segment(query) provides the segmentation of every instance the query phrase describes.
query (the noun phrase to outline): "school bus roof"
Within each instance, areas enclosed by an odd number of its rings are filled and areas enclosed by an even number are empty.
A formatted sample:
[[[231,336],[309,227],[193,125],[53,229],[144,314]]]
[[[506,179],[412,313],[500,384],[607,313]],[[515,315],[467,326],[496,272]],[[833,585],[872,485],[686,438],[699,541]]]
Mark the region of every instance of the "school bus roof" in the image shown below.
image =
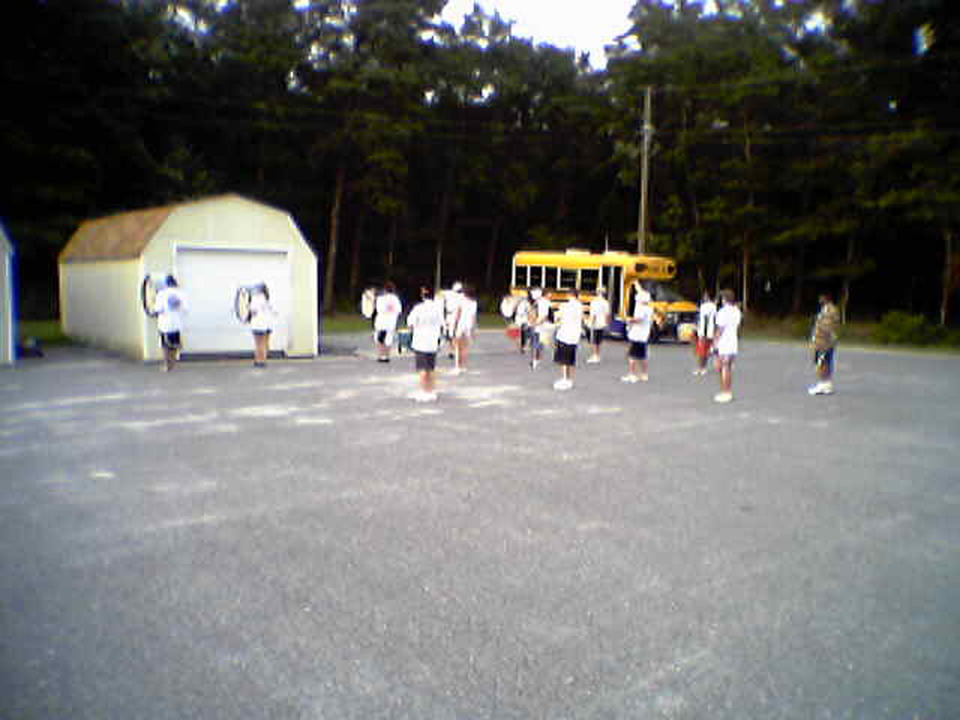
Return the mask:
[[[568,269],[576,269],[615,266],[624,268],[650,279],[672,279],[676,274],[676,264],[674,259],[666,256],[632,254],[621,251],[607,251],[603,253],[592,253],[585,250],[571,249],[564,251],[551,251],[535,250],[519,251],[514,256],[514,263],[520,265],[534,265],[553,266]]]

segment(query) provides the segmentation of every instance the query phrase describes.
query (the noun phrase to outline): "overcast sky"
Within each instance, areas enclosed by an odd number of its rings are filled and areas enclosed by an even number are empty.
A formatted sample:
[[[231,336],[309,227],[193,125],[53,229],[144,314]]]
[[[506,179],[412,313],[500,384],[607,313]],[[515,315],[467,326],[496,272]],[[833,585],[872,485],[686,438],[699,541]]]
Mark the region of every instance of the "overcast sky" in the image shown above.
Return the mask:
[[[634,4],[634,0],[589,0],[582,2],[571,0],[480,0],[479,4],[491,16],[495,10],[506,20],[514,20],[513,35],[519,37],[532,37],[536,43],[547,42],[560,48],[575,47],[579,52],[590,52],[591,65],[598,69],[605,66],[604,44],[613,43],[615,37],[624,33],[629,27],[628,15]],[[475,0],[449,0],[442,17],[459,30],[464,15],[472,10]]]

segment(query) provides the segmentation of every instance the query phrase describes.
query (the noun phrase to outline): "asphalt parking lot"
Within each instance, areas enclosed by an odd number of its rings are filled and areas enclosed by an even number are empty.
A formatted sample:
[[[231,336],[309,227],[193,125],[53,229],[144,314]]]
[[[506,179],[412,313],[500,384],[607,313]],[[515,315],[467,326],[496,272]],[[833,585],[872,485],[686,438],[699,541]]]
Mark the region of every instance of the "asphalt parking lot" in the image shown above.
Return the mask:
[[[482,333],[470,374],[455,378],[441,371],[437,404],[416,404],[406,397],[417,385],[408,355],[382,366],[372,361],[365,337],[342,336],[317,360],[277,360],[260,372],[242,360],[196,359],[169,373],[96,351],[69,348],[0,372],[0,623],[0,717],[14,719],[315,718],[319,719],[836,718],[952,719],[960,714],[960,356],[840,348],[836,396],[811,398],[804,392],[813,375],[807,351],[798,345],[743,341],[731,405],[712,404],[717,377],[693,378],[689,347],[664,345],[652,348],[649,384],[624,385],[623,345],[609,344],[602,364],[579,367],[573,391],[555,392],[553,366],[532,373],[500,332]]]

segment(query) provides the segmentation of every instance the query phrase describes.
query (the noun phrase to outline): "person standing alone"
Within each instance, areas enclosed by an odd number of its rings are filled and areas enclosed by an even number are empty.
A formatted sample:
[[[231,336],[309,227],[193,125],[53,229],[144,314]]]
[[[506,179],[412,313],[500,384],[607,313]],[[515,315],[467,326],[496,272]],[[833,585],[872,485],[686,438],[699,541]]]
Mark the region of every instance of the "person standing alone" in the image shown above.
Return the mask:
[[[250,325],[254,340],[254,366],[258,368],[265,368],[269,350],[270,338],[276,316],[269,299],[269,291],[266,283],[259,283],[253,289],[249,307],[250,315]]]
[[[730,403],[733,399],[732,389],[733,375],[733,365],[738,352],[738,337],[739,329],[742,319],[742,314],[735,300],[735,296],[732,290],[726,289],[721,292],[722,305],[716,316],[716,341],[718,361],[722,387],[721,392],[714,396],[714,401],[718,403]]]
[[[813,395],[825,395],[832,394],[834,390],[832,379],[835,360],[835,350],[837,342],[837,328],[841,320],[840,312],[829,294],[822,294],[819,298],[820,308],[815,320],[812,336],[812,340],[814,351],[814,360],[818,382],[808,388],[808,394]]]

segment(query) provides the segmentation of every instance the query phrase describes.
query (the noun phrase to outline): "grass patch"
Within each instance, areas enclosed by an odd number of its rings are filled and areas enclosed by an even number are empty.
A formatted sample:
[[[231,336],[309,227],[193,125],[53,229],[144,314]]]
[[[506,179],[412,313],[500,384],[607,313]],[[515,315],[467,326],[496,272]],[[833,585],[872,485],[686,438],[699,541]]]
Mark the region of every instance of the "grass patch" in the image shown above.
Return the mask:
[[[71,341],[67,336],[63,334],[59,320],[30,320],[30,321],[19,321],[19,332],[21,339],[32,338],[36,340],[43,346],[70,345]]]

